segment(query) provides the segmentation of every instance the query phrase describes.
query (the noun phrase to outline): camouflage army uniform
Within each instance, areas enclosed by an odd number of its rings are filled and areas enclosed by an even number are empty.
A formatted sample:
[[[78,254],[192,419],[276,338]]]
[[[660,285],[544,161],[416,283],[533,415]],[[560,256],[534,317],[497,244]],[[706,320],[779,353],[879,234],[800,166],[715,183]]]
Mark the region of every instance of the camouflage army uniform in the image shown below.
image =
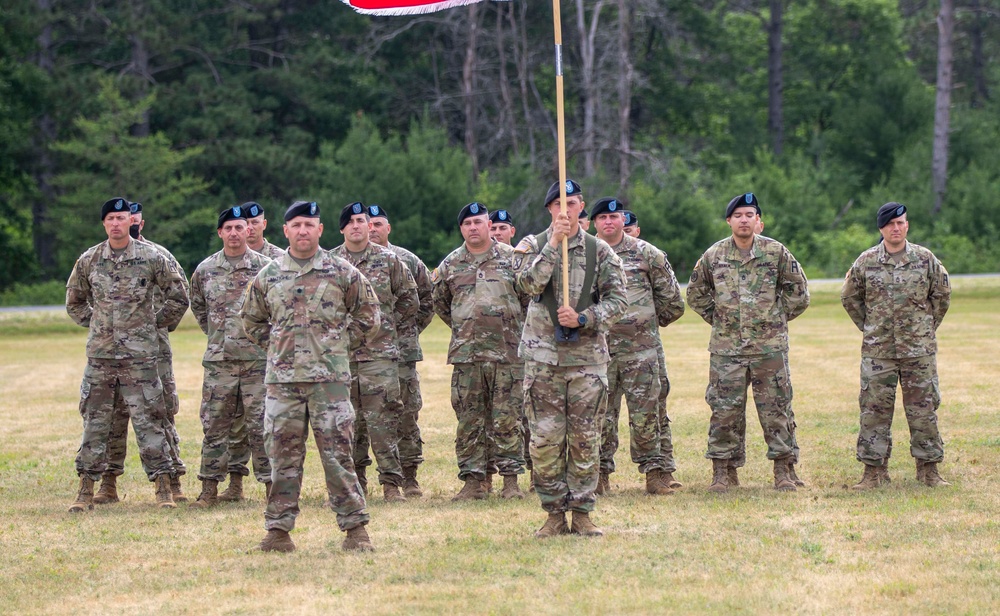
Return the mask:
[[[435,312],[452,330],[447,363],[452,364],[451,401],[457,417],[456,450],[460,480],[474,479],[485,480],[492,461],[501,476],[520,475],[524,470],[523,444],[520,423],[521,410],[510,393],[523,385],[517,378],[517,352],[523,321],[522,302],[515,289],[516,276],[512,266],[514,248],[494,241],[488,251],[480,255],[471,254],[464,244],[448,255],[434,272],[433,302]]]
[[[419,309],[419,298],[413,277],[399,258],[390,250],[370,242],[360,254],[352,254],[343,244],[329,252],[346,260],[359,269],[369,281],[374,289],[380,303],[381,325],[379,331],[366,344],[352,347],[351,370],[351,400],[357,414],[354,454],[355,467],[370,466],[369,445],[373,451],[378,465],[379,483],[403,487],[403,478],[398,449],[400,417],[402,413],[398,367],[399,355],[396,325],[414,318]]]
[[[732,236],[717,242],[704,253],[695,266],[687,290],[687,304],[712,326],[709,348],[711,354],[709,384],[706,391],[706,401],[712,409],[706,458],[727,460],[737,457],[740,446],[740,425],[745,426],[745,410],[748,384],[752,384],[758,415],[768,447],[767,459],[786,459],[793,455],[792,418],[791,414],[792,390],[787,360],[788,342],[787,322],[799,316],[809,305],[807,281],[797,261],[781,243],[763,236],[755,236],[749,257],[744,259]]]
[[[235,418],[230,429],[228,444],[229,457],[228,468],[228,473],[249,476],[249,465],[251,457],[251,448],[244,414],[239,414]],[[264,243],[258,253],[272,260],[281,258],[286,251],[264,239]],[[255,470],[259,461],[255,458]],[[266,458],[266,453],[265,458],[259,462],[263,463]]]
[[[247,338],[267,348],[266,389],[264,428],[265,444],[271,463],[273,483],[265,514],[265,529],[291,531],[297,517],[308,431],[311,426],[324,470],[328,495],[341,531],[368,523],[365,499],[359,485],[351,454],[354,437],[354,410],[349,400],[351,376],[347,357],[353,339],[363,345],[380,326],[377,299],[368,281],[351,265],[321,249],[301,268],[288,254],[266,265],[249,286],[240,311]]]
[[[203,358],[204,374],[200,415],[204,432],[199,479],[221,482],[225,478],[230,466],[229,439],[233,422],[239,417],[244,419],[250,449],[253,453],[255,476],[260,483],[270,483],[271,477],[270,466],[264,446],[263,426],[265,389],[266,350],[247,339],[239,313],[242,298],[249,284],[271,259],[248,249],[237,263],[232,264],[222,250],[204,260],[196,269],[191,279],[191,308],[201,328],[208,336],[207,349]]]
[[[615,471],[614,455],[618,447],[618,427],[622,396],[627,400],[631,438],[631,458],[643,475],[653,470],[677,470],[669,468],[661,447],[661,425],[660,394],[665,373],[665,362],[661,368],[659,357],[663,355],[659,327],[665,327],[683,315],[684,305],[675,275],[663,252],[645,241],[623,234],[623,240],[612,248],[622,262],[625,273],[628,298],[628,311],[610,330],[607,337],[611,359],[608,369],[609,396],[608,407],[602,430],[601,473],[611,474]]]
[[[397,329],[400,358],[398,363],[401,397],[403,406],[399,426],[399,442],[398,446],[400,463],[403,468],[416,467],[424,461],[422,453],[422,442],[418,422],[422,401],[419,375],[416,369],[416,363],[423,360],[422,351],[419,340],[419,335],[430,323],[434,317],[431,275],[426,266],[416,255],[404,248],[391,244],[386,247],[395,254],[409,270],[416,283],[419,301],[419,309],[415,317],[400,323]]]
[[[169,450],[172,461],[171,475],[175,477],[186,474],[186,467],[181,459],[179,450],[180,438],[176,428],[175,419],[180,406],[172,364],[172,352],[168,334],[176,327],[176,323],[168,327],[157,327],[157,336],[159,343],[159,352],[157,356],[157,369],[163,388],[163,402],[166,408],[164,415],[165,430],[169,438]],[[124,463],[127,456],[127,445],[129,414],[120,407],[113,419],[108,445],[108,474],[119,476],[124,473]],[[167,260],[170,267],[176,270],[181,278],[185,287],[185,291],[189,293],[186,275],[176,258],[163,246],[140,237],[138,241],[148,244],[158,250]],[[163,300],[162,292],[154,288],[154,309],[158,310]]]
[[[897,384],[901,384],[905,414],[910,432],[910,453],[919,462],[941,462],[943,458],[943,441],[938,430],[937,417],[940,396],[936,364],[936,332],[950,305],[950,287],[947,270],[927,248],[907,242],[904,253],[897,262],[882,243],[862,253],[848,272],[841,296],[843,306],[863,335],[860,382],[860,428],[857,444],[857,459],[867,465],[881,467],[888,463],[892,448],[891,428]]]
[[[165,427],[167,410],[156,360],[160,350],[157,329],[175,328],[189,305],[182,275],[150,244],[132,240],[117,259],[107,241],[91,248],[79,258],[67,282],[66,311],[76,323],[89,329],[87,352],[88,361],[81,387],[80,411],[85,426],[75,465],[77,473],[96,481],[108,470],[108,445],[115,413],[124,413],[132,419],[144,471],[150,480],[172,472],[171,443]],[[155,306],[153,295],[159,291],[163,299]]]
[[[570,510],[586,513],[593,510],[598,479],[601,423],[607,407],[607,366],[610,359],[606,338],[607,332],[627,309],[626,286],[621,262],[606,243],[597,238],[597,274],[590,289],[582,289],[586,271],[584,232],[582,228],[568,240],[571,306],[583,292],[592,294],[596,302],[581,313],[587,317],[587,324],[580,328],[578,342],[556,343],[555,325],[543,302],[533,300],[528,307],[518,355],[525,360],[524,400],[531,430],[530,452],[535,476],[534,485],[544,510],[553,514]],[[562,305],[561,247],[553,247],[546,242],[537,254],[531,252],[534,242],[522,241],[515,250],[514,269],[518,271],[517,286],[519,293],[539,297],[551,280],[558,305]]]

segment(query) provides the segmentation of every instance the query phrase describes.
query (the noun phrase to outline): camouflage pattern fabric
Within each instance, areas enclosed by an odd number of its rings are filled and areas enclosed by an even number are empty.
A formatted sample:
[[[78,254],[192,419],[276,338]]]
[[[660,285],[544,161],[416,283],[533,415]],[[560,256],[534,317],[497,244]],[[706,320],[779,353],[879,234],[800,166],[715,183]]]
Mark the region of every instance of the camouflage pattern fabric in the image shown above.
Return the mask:
[[[671,473],[676,472],[677,468],[673,451],[672,434],[670,425],[671,421],[667,411],[667,399],[671,388],[662,344],[657,350],[658,376],[660,384],[660,390],[657,400],[657,413],[659,418],[660,438],[660,451],[664,459],[664,470]]]
[[[490,470],[505,476],[524,473],[523,441],[520,426],[520,408],[514,406],[509,392],[520,384],[516,379],[514,365],[508,363],[486,362],[454,363],[451,384],[451,402],[457,418],[456,453],[459,470],[458,478],[463,481],[471,477],[482,480]]]
[[[651,349],[644,352],[627,354],[623,357],[613,357],[607,371],[609,394],[606,414],[603,422],[600,455],[600,472],[608,474],[615,472],[614,456],[619,446],[618,428],[622,398],[627,401],[631,439],[631,460],[638,465],[640,473],[645,474],[652,470],[665,469],[666,464],[660,449],[659,408],[660,381],[655,351]]]
[[[264,239],[264,243],[260,250],[256,252],[272,260],[278,259],[282,257],[286,251],[286,250],[279,247],[271,243]]]
[[[232,426],[237,417],[242,417],[247,428],[247,434],[254,461],[255,478],[262,483],[271,481],[271,471],[264,444],[263,425],[265,394],[264,382],[266,367],[264,359],[256,361],[235,360],[231,361],[205,361],[203,387],[200,414],[204,435],[201,453],[201,466],[198,478],[202,480],[224,481],[229,470],[230,455],[229,442]]]
[[[355,467],[368,466],[372,463],[368,453],[370,446],[375,456],[380,484],[390,484],[401,488],[403,484],[402,468],[398,447],[399,422],[402,411],[397,362],[390,360],[373,360],[375,361],[352,362],[350,366],[352,375],[350,399],[356,413],[355,424],[357,428],[354,441],[353,459]]]
[[[398,363],[399,379],[402,407],[398,432],[399,439],[398,448],[401,467],[408,467],[417,466],[423,462],[422,447],[423,443],[418,423],[422,402],[419,374],[416,369],[416,361]]]
[[[198,265],[192,277],[190,289],[191,309],[201,329],[208,337],[207,347],[202,361],[232,361],[236,360],[255,361],[266,359],[266,350],[247,338],[238,312],[247,287],[271,260],[251,250],[247,250],[235,265],[231,264],[222,250],[207,258]]]
[[[360,487],[351,456],[353,437],[354,411],[348,399],[348,387],[335,381],[311,383],[268,383],[266,389],[264,432],[272,466],[273,483],[264,516],[266,529],[293,530],[298,513],[308,430],[312,430],[324,472],[330,507],[336,514],[338,527],[343,531],[365,524],[369,521],[364,495]]]

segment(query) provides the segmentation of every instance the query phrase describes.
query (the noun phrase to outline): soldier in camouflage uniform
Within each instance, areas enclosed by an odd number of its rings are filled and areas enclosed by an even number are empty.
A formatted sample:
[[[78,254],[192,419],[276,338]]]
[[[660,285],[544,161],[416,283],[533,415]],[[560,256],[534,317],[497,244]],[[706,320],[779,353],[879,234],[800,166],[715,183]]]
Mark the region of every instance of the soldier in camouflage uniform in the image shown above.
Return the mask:
[[[863,335],[860,381],[860,428],[857,444],[857,459],[865,465],[863,478],[853,489],[864,490],[890,483],[887,467],[892,449],[891,429],[897,385],[901,386],[905,413],[910,433],[910,452],[916,461],[917,480],[931,487],[950,485],[940,476],[937,466],[943,459],[943,441],[938,428],[937,412],[940,396],[936,364],[936,332],[949,308],[951,292],[947,270],[929,249],[907,242],[908,224],[905,205],[890,201],[879,208],[877,224],[883,239],[878,245],[863,252],[848,271],[841,296],[842,304]]]
[[[429,270],[419,257],[402,247],[390,243],[388,239],[392,229],[385,209],[378,205],[370,205],[368,209],[371,224],[370,241],[391,251],[400,259],[410,272],[416,284],[419,301],[419,309],[414,317],[400,322],[397,329],[400,358],[398,364],[400,388],[403,408],[399,424],[399,456],[404,480],[403,487],[404,496],[419,498],[423,494],[417,478],[417,468],[424,460],[422,453],[422,441],[418,423],[422,402],[419,374],[416,369],[416,363],[424,359],[418,336],[433,320],[432,282]]]
[[[384,497],[387,502],[402,502],[406,500],[401,492],[403,478],[398,447],[400,418],[402,414],[398,364],[399,358],[397,325],[415,318],[419,308],[419,297],[414,279],[407,268],[394,253],[369,241],[370,223],[365,205],[353,202],[341,211],[340,224],[345,243],[330,252],[345,259],[361,271],[372,285],[380,302],[381,328],[366,345],[358,345],[352,348],[351,372],[352,376],[351,400],[357,414],[354,456],[354,462],[364,489],[367,485],[365,468],[371,464],[369,445],[374,452]]]
[[[170,483],[174,502],[188,501],[181,488],[180,476],[186,473],[186,468],[180,456],[179,446],[180,440],[175,424],[176,415],[179,409],[179,400],[172,365],[172,352],[169,339],[169,333],[175,326],[158,328],[157,333],[160,345],[160,351],[157,360],[157,368],[163,387],[166,423],[165,429],[170,440],[170,454],[172,461]],[[114,417],[107,450],[109,459],[108,470],[104,475],[99,489],[94,499],[95,504],[118,503],[117,477],[124,473],[124,464],[127,453],[129,415],[125,409],[119,408]],[[150,241],[141,235],[145,225],[142,203],[134,202],[129,204],[131,216],[130,234],[133,239],[150,244],[166,257],[171,267],[177,270],[183,281],[187,292],[187,281],[185,273],[176,258],[163,246]],[[162,294],[154,289],[154,306],[157,310],[162,300]]]
[[[324,471],[330,506],[336,512],[339,529],[346,532],[343,550],[372,550],[372,545],[364,526],[369,522],[365,499],[353,465],[354,410],[350,402],[351,377],[348,356],[352,343],[365,345],[380,326],[377,298],[371,286],[356,267],[318,247],[323,228],[316,202],[297,201],[285,213],[284,232],[290,247],[282,257],[267,264],[249,286],[240,311],[247,338],[267,348],[266,389],[264,431],[273,480],[264,517],[267,534],[259,546],[264,551],[292,551],[296,548],[289,535],[298,513],[307,435],[311,426]]]
[[[676,468],[671,460],[669,465],[661,449],[661,430],[659,404],[661,386],[660,375],[666,371],[659,366],[658,357],[663,355],[659,327],[665,327],[683,315],[684,305],[676,277],[664,254],[651,244],[624,234],[623,206],[619,200],[612,198],[601,198],[589,214],[596,225],[597,237],[608,243],[622,262],[626,275],[628,311],[608,332],[607,339],[611,360],[608,368],[609,400],[602,431],[601,466],[598,494],[610,492],[609,475],[615,471],[614,455],[618,447],[618,426],[622,397],[627,399],[631,437],[631,459],[646,476],[646,491],[651,494],[662,495],[672,494],[673,472]]]
[[[713,460],[713,480],[709,491],[722,492],[728,491],[730,467],[741,446],[740,431],[745,421],[747,386],[752,383],[757,411],[768,447],[767,458],[774,461],[774,485],[777,490],[794,491],[796,486],[789,473],[789,465],[793,463],[794,447],[791,409],[792,393],[788,363],[788,322],[801,314],[809,305],[807,281],[797,261],[783,245],[772,239],[755,235],[754,230],[760,215],[760,208],[755,194],[747,193],[731,200],[726,209],[726,219],[733,231],[732,236],[718,242],[708,249],[696,264],[687,289],[687,304],[712,326],[709,348],[711,354],[709,384],[706,391],[706,401],[712,410],[706,458]]]
[[[204,260],[196,269],[191,280],[191,308],[201,328],[208,336],[208,345],[203,360],[204,372],[202,402],[200,412],[204,434],[199,479],[202,483],[201,493],[191,507],[211,507],[218,501],[218,484],[223,481],[230,466],[229,440],[233,424],[237,418],[243,418],[254,461],[255,476],[269,491],[271,486],[271,469],[264,446],[263,426],[265,389],[266,351],[246,337],[238,311],[247,286],[271,259],[247,248],[246,210],[240,206],[225,209],[219,216],[217,232],[223,243],[223,249]]]
[[[523,444],[520,423],[521,407],[516,405],[523,397],[510,395],[523,386],[519,376],[517,351],[523,320],[523,307],[528,302],[515,291],[515,273],[512,266],[513,248],[489,238],[490,219],[487,207],[479,203],[471,203],[462,208],[458,216],[459,226],[465,242],[445,258],[433,274],[435,312],[452,330],[447,362],[452,364],[451,399],[457,418],[456,451],[459,469],[458,478],[466,484],[452,500],[456,501],[487,498],[484,484],[492,461],[505,481],[501,496],[508,499],[523,499],[517,476],[524,472]]]
[[[637,239],[640,237],[641,229],[638,224],[637,216],[631,210],[625,210],[623,213],[624,221],[623,232],[629,236]]]
[[[490,231],[490,237],[500,243],[513,246],[513,240],[516,235],[516,229],[513,218],[507,210],[501,209],[490,212],[489,219],[491,224]]]
[[[249,466],[251,455],[251,447],[244,414],[238,414],[233,421],[230,431],[228,447],[229,456],[228,471],[230,481],[225,491],[219,494],[219,500],[233,502],[243,500],[243,478],[249,475]],[[247,247],[271,260],[281,258],[284,254],[285,250],[267,241],[264,236],[264,231],[267,227],[266,213],[262,205],[252,200],[239,206],[246,217],[247,225]],[[263,468],[268,464],[266,454],[261,458],[254,457],[254,468]]]
[[[80,411],[84,426],[81,445],[76,458],[76,471],[80,478],[78,495],[69,512],[92,510],[94,501],[94,482],[108,472],[107,450],[115,413],[123,412],[132,418],[142,464],[149,480],[155,482],[157,503],[161,507],[175,507],[170,488],[170,474],[173,468],[169,438],[165,428],[168,409],[163,400],[163,388],[157,368],[159,349],[157,329],[175,328],[189,305],[182,275],[150,244],[134,240],[129,235],[130,213],[128,200],[116,197],[102,205],[101,214],[108,240],[89,249],[78,260],[67,282],[66,310],[74,322],[89,329],[87,348],[88,361],[81,387]],[[153,303],[156,292],[162,294],[159,303]]]
[[[535,536],[541,539],[568,532],[564,512],[573,511],[572,532],[590,536],[604,534],[588,517],[594,506],[598,480],[601,423],[607,406],[607,366],[610,359],[605,335],[627,308],[626,286],[621,262],[607,243],[584,232],[577,217],[584,207],[581,187],[571,179],[566,182],[566,214],[561,213],[560,183],[552,184],[544,202],[553,222],[545,233],[523,240],[515,250],[518,292],[536,297],[528,307],[518,355],[525,360],[524,398],[531,428],[531,457],[533,462],[535,489],[549,518]],[[561,243],[568,237],[569,298],[563,298]]]

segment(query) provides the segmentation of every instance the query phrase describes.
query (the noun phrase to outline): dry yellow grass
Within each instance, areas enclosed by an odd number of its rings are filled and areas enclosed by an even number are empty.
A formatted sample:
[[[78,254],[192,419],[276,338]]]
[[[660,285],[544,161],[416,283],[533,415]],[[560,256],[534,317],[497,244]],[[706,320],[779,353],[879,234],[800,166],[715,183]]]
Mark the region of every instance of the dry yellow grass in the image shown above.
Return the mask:
[[[391,507],[372,497],[370,531],[378,551],[365,555],[343,554],[332,513],[324,509],[321,470],[313,453],[307,459],[303,509],[293,536],[300,550],[288,556],[247,552],[262,536],[262,489],[252,486],[249,501],[208,510],[156,511],[132,444],[123,485],[126,501],[73,517],[64,512],[75,493],[73,458],[79,440],[78,387],[84,364],[84,331],[68,328],[60,314],[0,316],[0,609],[2,613],[367,613],[756,613],[995,613],[1000,611],[1000,489],[996,480],[1000,461],[999,385],[1000,281],[993,279],[957,280],[954,305],[940,332],[941,426],[947,444],[943,473],[954,486],[933,490],[916,485],[907,446],[908,432],[898,403],[891,488],[860,495],[845,489],[861,475],[855,458],[859,336],[837,302],[837,285],[814,285],[814,305],[792,325],[792,369],[805,490],[785,495],[772,490],[759,426],[751,418],[745,486],[721,498],[705,492],[712,470],[704,455],[708,415],[703,396],[708,367],[707,327],[691,313],[663,332],[673,388],[670,403],[682,491],[671,497],[644,496],[641,478],[629,460],[625,419],[613,497],[599,501],[595,519],[608,533],[597,541],[568,537],[538,543],[530,536],[545,518],[535,499],[454,505],[447,500],[458,488],[453,446],[455,420],[449,404],[445,328],[437,321],[423,337],[428,360],[421,364],[425,404],[422,416],[427,461],[420,472],[426,498]],[[201,432],[197,417],[204,338],[189,320],[173,338],[182,408],[178,421],[184,457],[191,470],[185,488],[194,493]]]

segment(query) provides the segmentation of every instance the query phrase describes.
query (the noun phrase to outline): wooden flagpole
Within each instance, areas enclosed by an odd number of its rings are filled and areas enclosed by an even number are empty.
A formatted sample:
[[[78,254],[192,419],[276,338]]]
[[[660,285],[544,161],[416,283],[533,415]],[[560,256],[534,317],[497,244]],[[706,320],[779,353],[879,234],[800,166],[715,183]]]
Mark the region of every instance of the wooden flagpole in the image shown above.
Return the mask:
[[[567,215],[566,174],[565,122],[564,117],[564,98],[562,64],[562,36],[560,0],[553,0],[554,33],[555,43],[555,68],[556,90],[557,120],[557,146],[558,152],[559,190],[561,209],[563,215]],[[568,266],[568,238],[563,238],[562,243],[562,286],[563,306],[570,306],[570,300]]]

